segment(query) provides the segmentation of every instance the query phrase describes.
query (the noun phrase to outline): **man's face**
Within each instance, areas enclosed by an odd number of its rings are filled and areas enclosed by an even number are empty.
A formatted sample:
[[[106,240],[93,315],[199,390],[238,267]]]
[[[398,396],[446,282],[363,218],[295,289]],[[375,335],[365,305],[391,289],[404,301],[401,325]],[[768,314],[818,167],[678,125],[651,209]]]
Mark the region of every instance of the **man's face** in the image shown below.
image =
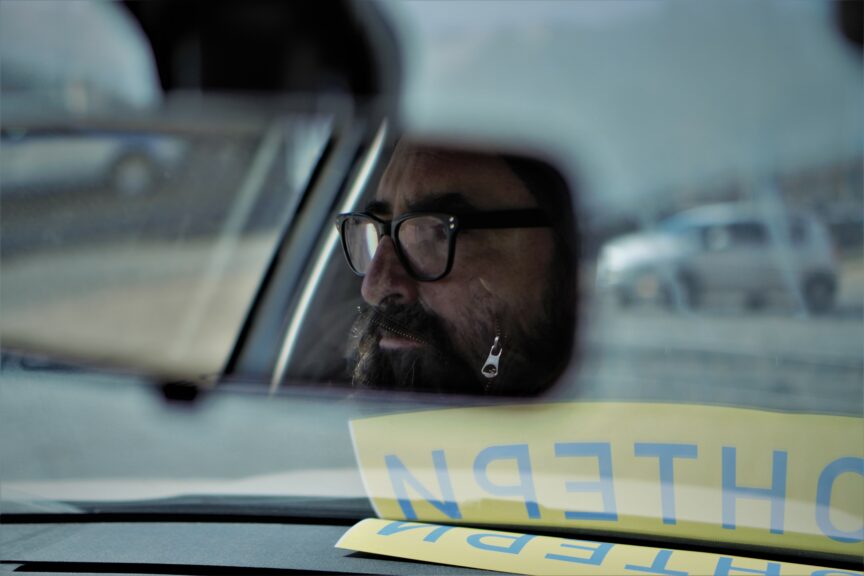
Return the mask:
[[[428,282],[415,280],[400,262],[391,237],[382,238],[362,283],[362,297],[370,306],[354,327],[355,360],[354,381],[360,387],[433,391],[484,392],[512,392],[535,387],[531,379],[544,371],[543,366],[534,366],[550,336],[550,291],[554,244],[550,227],[533,228],[467,229],[458,232],[451,272],[439,280]],[[398,147],[367,210],[385,221],[410,212],[427,211],[455,214],[538,207],[534,197],[503,160],[488,155],[448,153],[402,144]],[[489,379],[480,374],[497,335],[502,349],[497,377]]]

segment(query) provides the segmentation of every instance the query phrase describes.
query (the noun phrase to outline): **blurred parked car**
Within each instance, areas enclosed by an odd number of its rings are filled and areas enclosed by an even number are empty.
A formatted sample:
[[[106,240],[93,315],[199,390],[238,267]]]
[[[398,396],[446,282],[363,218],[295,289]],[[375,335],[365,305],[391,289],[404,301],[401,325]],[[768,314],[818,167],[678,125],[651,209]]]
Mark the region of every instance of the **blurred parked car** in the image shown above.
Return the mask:
[[[179,166],[185,155],[188,146],[181,139],[170,136],[123,132],[97,131],[20,131],[4,130],[2,134],[0,168],[3,195],[55,190],[59,188],[78,188],[90,186],[105,186],[119,194],[129,196],[153,192],[162,180]]]
[[[741,295],[748,307],[759,307],[778,293],[791,294],[794,300],[802,302],[810,312],[819,313],[832,309],[837,289],[837,267],[829,234],[824,224],[807,212],[765,212],[750,204],[728,203],[700,207],[680,213],[663,221],[654,230],[614,238],[602,248],[598,264],[597,279],[599,288],[614,291],[619,303],[626,306],[640,300],[658,299],[670,306],[700,307],[709,293],[723,292]]]

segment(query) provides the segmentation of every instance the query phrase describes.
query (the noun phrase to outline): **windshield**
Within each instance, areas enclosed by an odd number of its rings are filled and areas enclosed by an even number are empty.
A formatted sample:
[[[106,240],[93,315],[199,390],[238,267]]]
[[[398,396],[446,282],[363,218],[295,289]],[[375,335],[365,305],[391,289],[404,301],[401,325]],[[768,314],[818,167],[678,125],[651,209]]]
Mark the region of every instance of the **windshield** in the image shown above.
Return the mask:
[[[300,9],[260,7],[232,20],[218,9],[200,22],[237,26],[249,52],[201,31],[158,27],[163,13],[135,3],[27,3],[0,3],[2,93],[0,158],[2,395],[0,429],[4,514],[175,514],[179,517],[330,518],[346,524],[366,517],[498,528],[772,558],[860,569],[864,507],[864,205],[861,46],[840,7],[828,3],[548,2],[376,3],[398,41],[400,61],[342,54],[329,42],[327,17],[302,32]],[[401,67],[399,90],[365,90],[388,74],[370,67]],[[274,58],[248,68],[257,33]],[[374,39],[383,31],[359,16],[350,24]],[[108,59],[87,38],[118,47]]]

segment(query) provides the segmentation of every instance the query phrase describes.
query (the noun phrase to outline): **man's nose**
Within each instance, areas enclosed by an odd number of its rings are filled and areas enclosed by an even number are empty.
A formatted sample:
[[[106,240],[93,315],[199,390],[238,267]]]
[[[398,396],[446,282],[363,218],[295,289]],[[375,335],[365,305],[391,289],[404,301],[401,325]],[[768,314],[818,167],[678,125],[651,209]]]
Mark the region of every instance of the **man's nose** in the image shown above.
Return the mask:
[[[361,293],[364,299],[368,304],[378,306],[385,298],[392,298],[396,303],[411,304],[417,300],[417,283],[409,274],[401,263],[396,252],[395,245],[390,237],[384,235],[378,246],[362,283]]]

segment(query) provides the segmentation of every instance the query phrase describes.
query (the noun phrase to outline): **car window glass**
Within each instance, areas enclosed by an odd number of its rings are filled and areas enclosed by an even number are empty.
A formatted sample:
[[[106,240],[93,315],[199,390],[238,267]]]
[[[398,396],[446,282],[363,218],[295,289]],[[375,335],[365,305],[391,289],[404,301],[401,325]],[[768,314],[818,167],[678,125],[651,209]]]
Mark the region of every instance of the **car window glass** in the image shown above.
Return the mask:
[[[289,221],[329,136],[327,117],[285,115],[271,124],[248,120],[214,126],[200,110],[177,121],[159,113],[132,123],[115,118],[84,125],[32,126],[7,112],[2,138],[3,210],[2,244],[3,342],[12,349],[48,351],[71,360],[79,357],[109,365],[123,365],[186,377],[220,373],[285,225]]]
[[[791,242],[796,245],[799,245],[807,241],[807,230],[808,222],[802,218],[798,217],[792,219],[789,230],[789,234]]]
[[[756,246],[763,245],[767,240],[767,232],[764,226],[757,222],[744,222],[732,224],[729,227],[732,245],[751,245]]]
[[[704,242],[707,249],[717,251],[726,249],[730,247],[732,243],[732,237],[731,232],[726,226],[715,226],[711,227],[706,227],[703,232]]]

